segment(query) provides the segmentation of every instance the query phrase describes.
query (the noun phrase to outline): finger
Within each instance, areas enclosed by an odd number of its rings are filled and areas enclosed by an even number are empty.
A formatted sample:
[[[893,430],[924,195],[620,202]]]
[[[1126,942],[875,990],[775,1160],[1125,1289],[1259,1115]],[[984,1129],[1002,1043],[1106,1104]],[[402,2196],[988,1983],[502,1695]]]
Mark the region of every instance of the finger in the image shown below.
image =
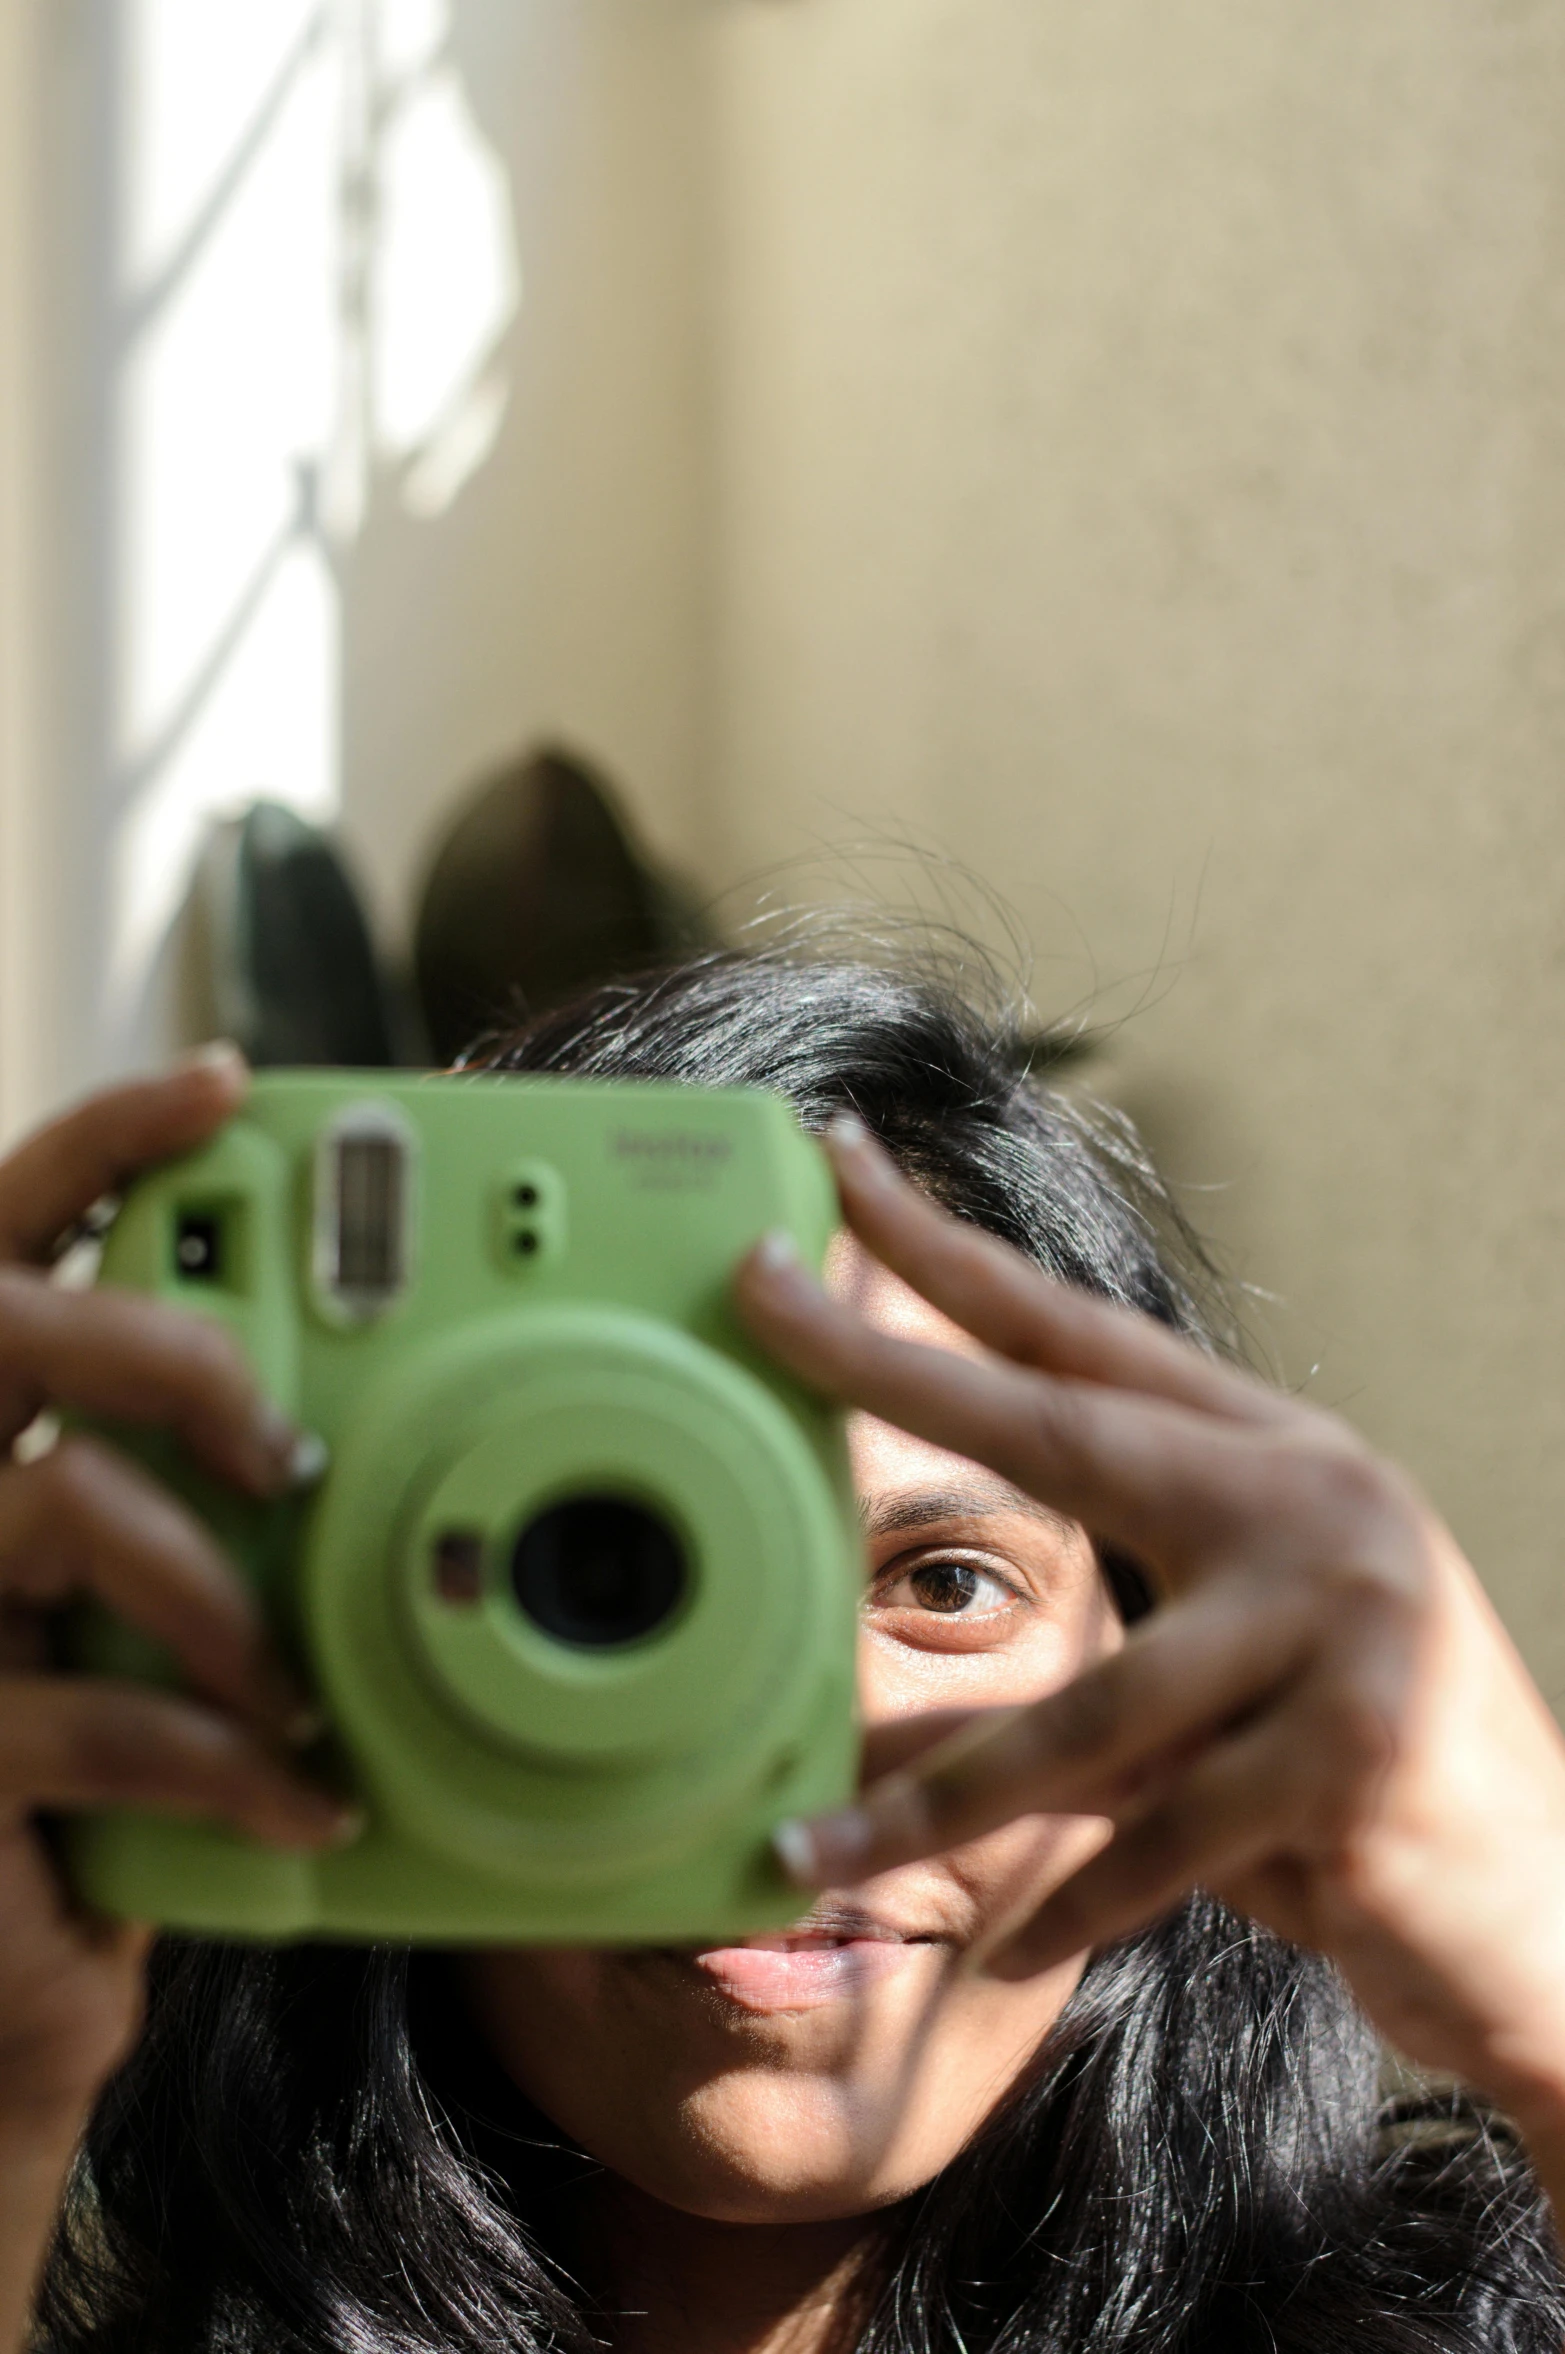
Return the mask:
[[[1100,1299],[1050,1277],[1001,1240],[948,1214],[907,1181],[859,1120],[840,1115],[824,1133],[848,1223],[872,1254],[944,1314],[993,1350],[1022,1364],[1171,1401],[1240,1422],[1273,1424],[1300,1417],[1304,1408],[1214,1360],[1141,1313]]]
[[[903,1769],[975,1723],[993,1721],[994,1710],[967,1708],[945,1708],[896,1717],[865,1727],[861,1747],[859,1787],[866,1790],[887,1775]]]
[[[1244,1580],[1229,1579],[1162,1613],[1112,1655],[1040,1702],[978,1715],[937,1745],[871,1785],[855,1805],[780,1830],[778,1848],[793,1876],[814,1887],[860,1881],[972,1840],[1024,1814],[1113,1813],[1160,1776],[1187,1770],[1190,1758],[1234,1723],[1282,1693],[1308,1663],[1313,1629],[1307,1598],[1299,1587],[1268,1593]]]
[[[1116,1830],[1109,1842],[1047,1898],[1025,1926],[981,1960],[986,1974],[1011,1981],[1032,1977],[1070,1957],[1111,1942],[1162,1914],[1196,1887],[1218,1884],[1255,1868],[1268,1853],[1285,1844],[1291,1828],[1289,1797],[1294,1782],[1280,1753],[1277,1725],[1272,1721],[1212,1752],[1192,1769],[1173,1793]]]
[[[310,1848],[342,1844],[363,1827],[360,1810],[291,1776],[251,1733],[197,1704],[141,1687],[75,1677],[0,1679],[0,1818],[18,1822],[40,1808],[137,1807],[188,1817],[213,1817],[276,1845]]]
[[[74,1594],[89,1593],[174,1652],[193,1685],[257,1726],[287,1740],[309,1737],[317,1716],[273,1652],[256,1600],[205,1528],[166,1489],[106,1444],[75,1434],[33,1464],[0,1469],[0,1596],[37,1606],[54,1608]]]
[[[237,1110],[249,1085],[249,1071],[238,1049],[224,1043],[204,1048],[169,1073],[100,1092],[46,1126],[0,1163],[0,1260],[47,1263],[59,1238],[100,1199],[119,1190],[142,1169],[198,1145]]]
[[[47,1844],[32,1836],[29,1827],[0,1834],[0,1917],[12,1926],[5,1965],[14,2018],[26,2013],[57,2025],[65,2038],[64,2066],[87,2091],[100,2080],[100,2070],[123,2057],[142,2012],[142,1970],[156,1933],[150,1926],[116,1919],[85,1909],[62,1881]],[[82,2031],[87,2021],[69,1996],[63,2017],[50,2001],[62,1966],[80,1956],[95,1965],[99,1991],[109,1996],[112,2008],[94,2013],[89,2047]],[[45,2048],[42,2056],[54,2090],[58,2086],[57,2058]],[[125,2041],[115,2036],[116,2014]]]
[[[1174,1404],[908,1342],[881,1331],[846,1303],[830,1298],[805,1270],[786,1236],[770,1235],[742,1262],[735,1279],[735,1301],[746,1323],[771,1353],[812,1386],[944,1448],[981,1463],[1138,1558],[1167,1565],[1174,1547],[1188,1554],[1220,1543],[1252,1519],[1265,1496],[1253,1431]]]
[[[319,1452],[259,1391],[235,1341],[215,1322],[111,1286],[88,1292],[67,1291],[21,1271],[0,1269],[0,1444],[13,1439],[43,1408],[61,1406],[132,1423],[165,1425],[212,1471],[260,1495],[275,1495],[308,1474]]]

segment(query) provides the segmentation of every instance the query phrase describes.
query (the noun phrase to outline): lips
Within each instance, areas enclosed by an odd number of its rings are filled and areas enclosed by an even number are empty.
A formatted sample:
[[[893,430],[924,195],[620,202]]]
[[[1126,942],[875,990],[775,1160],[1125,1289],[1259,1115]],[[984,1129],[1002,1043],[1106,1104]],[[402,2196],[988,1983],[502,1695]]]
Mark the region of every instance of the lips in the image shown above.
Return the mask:
[[[706,1950],[685,1957],[704,1979],[739,2007],[758,2013],[809,2009],[849,1999],[907,1966],[914,1954],[944,1940],[895,1926],[864,1913],[821,1908],[791,1929],[754,1936],[734,1945]]]

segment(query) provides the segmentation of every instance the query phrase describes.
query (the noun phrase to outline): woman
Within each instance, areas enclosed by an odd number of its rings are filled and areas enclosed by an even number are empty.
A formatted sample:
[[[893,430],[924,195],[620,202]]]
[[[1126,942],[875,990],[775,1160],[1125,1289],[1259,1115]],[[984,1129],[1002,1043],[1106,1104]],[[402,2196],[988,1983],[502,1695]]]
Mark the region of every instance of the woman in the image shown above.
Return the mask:
[[[850,966],[718,959],[602,993],[495,1048],[488,1067],[769,1084],[829,1135],[848,1228],[822,1290],[772,1242],[737,1273],[740,1311],[785,1363],[846,1402],[869,1547],[861,1677],[874,1774],[861,1807],[781,1833],[780,1852],[816,1900],[793,1935],[710,1952],[406,1954],[164,1947],[142,2026],[143,1933],[79,1919],[64,1904],[35,1810],[119,1799],[213,1814],[300,1845],[353,1835],[353,1821],[287,1770],[299,1708],[204,1535],[109,1451],[81,1437],[0,1474],[0,1571],[11,1656],[0,1698],[0,2274],[13,2346],[84,2119],[93,2112],[40,2307],[43,2342],[61,2350],[682,2348],[684,2354],[1011,2349],[1551,2348],[1565,2335],[1548,2193],[1565,2197],[1565,1749],[1452,1542],[1405,1483],[1330,1419],[1257,1386],[1201,1343],[1199,1268],[1127,1137],[1030,1088],[1006,1039],[936,984]],[[46,1403],[168,1421],[198,1455],[252,1491],[285,1486],[300,1453],[214,1335],[139,1300],[60,1292],[36,1272],[83,1209],[137,1167],[198,1140],[242,1100],[244,1071],[221,1056],[86,1105],[0,1170],[0,1390],[11,1438]],[[180,1649],[191,1701],[49,1678],[40,1614],[85,1585]],[[1383,2104],[1377,2030],[1413,2060],[1467,2081],[1513,2125],[1458,2096]]]

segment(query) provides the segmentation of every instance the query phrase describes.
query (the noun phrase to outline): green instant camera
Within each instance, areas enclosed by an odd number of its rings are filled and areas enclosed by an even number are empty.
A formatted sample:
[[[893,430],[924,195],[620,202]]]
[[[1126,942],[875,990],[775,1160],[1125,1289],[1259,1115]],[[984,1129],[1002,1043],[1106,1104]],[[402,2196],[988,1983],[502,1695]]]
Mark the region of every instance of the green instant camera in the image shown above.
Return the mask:
[[[768,1834],[781,1817],[841,1802],[854,1777],[853,1666],[859,1562],[839,1420],[768,1363],[743,1335],[727,1299],[734,1264],[765,1229],[782,1226],[818,1265],[836,1218],[828,1168],[783,1101],[759,1091],[553,1079],[316,1073],[259,1076],[244,1111],[208,1146],[134,1186],[107,1239],[102,1278],[208,1313],[237,1335],[270,1396],[328,1443],[331,1465],[312,1495],[262,1507],[201,1478],[171,1441],[116,1434],[216,1526],[326,1710],[330,1768],[364,1800],[369,1826],[350,1847],[317,1857],[278,1851],[221,1828],[117,1809],[77,1818],[66,1832],[78,1890],[101,1910],[209,1934],[595,1943],[704,1941],[784,1922],[800,1905],[770,1860]],[[169,1659],[104,1611],[80,1619],[74,1657],[92,1671],[172,1681]]]

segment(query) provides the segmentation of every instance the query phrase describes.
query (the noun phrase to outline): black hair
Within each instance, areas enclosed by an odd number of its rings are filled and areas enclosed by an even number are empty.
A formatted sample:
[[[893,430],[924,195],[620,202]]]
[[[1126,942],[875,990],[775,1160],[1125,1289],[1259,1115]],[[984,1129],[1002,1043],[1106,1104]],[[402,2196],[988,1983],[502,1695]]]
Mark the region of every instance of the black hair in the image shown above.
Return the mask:
[[[1456,2092],[1383,2098],[1378,2044],[1332,1969],[1197,1893],[1160,1923],[1093,1957],[1026,2083],[928,2186],[885,2220],[862,2354],[1413,2354],[1556,2354],[1565,2332],[1565,2296],[1547,2207],[1514,2136]],[[441,1958],[393,1949],[260,1949],[165,1942],[154,1959],[147,2033],[96,2109],[44,2287],[39,2329],[50,2354],[559,2354],[600,2342],[558,2262],[559,2221],[587,2163],[504,2082],[461,2013]],[[476,1068],[767,1085],[788,1095],[810,1127],[851,1106],[928,1191],[1070,1282],[1136,1306],[1209,1346],[1233,1343],[1219,1285],[1125,1123],[1036,1086],[1020,1031],[930,973],[827,958],[717,956],[609,987],[477,1051]],[[1146,1601],[1132,1568],[1118,1565],[1116,1589],[1131,1609]]]

